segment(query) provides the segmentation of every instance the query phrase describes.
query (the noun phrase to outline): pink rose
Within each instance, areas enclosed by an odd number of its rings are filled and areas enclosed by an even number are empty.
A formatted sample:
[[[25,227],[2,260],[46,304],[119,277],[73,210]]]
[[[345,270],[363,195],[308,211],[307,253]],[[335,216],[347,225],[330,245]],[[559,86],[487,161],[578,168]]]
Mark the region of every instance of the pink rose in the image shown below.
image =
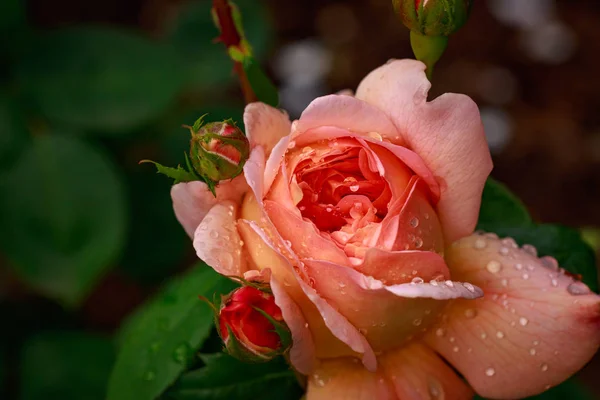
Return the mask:
[[[492,166],[476,104],[465,95],[447,94],[427,103],[428,84],[421,62],[402,60],[388,63],[369,74],[359,86],[355,97],[335,95],[318,98],[309,105],[298,121],[291,123],[285,113],[258,102],[247,106],[244,119],[252,150],[242,176],[219,185],[215,199],[203,182],[176,184],[172,190],[175,214],[193,240],[198,255],[221,274],[243,276],[270,269],[273,294],[294,339],[289,358],[298,371],[309,376],[307,399],[415,399],[424,398],[469,399],[474,391],[485,397],[518,398],[538,393],[562,381],[582,367],[600,345],[600,298],[559,270],[553,258],[539,259],[518,247],[511,239],[500,240],[492,235],[471,235],[476,224],[483,186]],[[446,362],[464,376],[466,383]]]

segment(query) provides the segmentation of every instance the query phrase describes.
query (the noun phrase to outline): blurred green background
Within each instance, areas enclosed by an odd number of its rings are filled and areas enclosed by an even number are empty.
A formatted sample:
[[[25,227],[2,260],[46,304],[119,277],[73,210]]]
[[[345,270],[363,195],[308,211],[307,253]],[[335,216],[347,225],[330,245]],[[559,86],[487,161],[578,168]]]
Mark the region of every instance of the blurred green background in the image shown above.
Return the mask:
[[[170,277],[196,261],[191,244],[173,216],[169,194],[170,181],[137,161],[149,158],[171,166],[182,162],[190,133],[180,127],[209,112],[208,121],[232,117],[241,123],[243,101],[223,46],[212,43],[217,34],[210,18],[209,0],[86,0],[2,0],[0,11],[0,313],[0,399],[104,399],[107,378],[115,358],[113,336],[121,321]],[[600,59],[600,3],[586,0],[477,0],[470,23],[451,39],[449,50],[435,69],[433,96],[450,90],[471,95],[480,106],[496,168],[493,174],[519,195],[537,220],[585,228],[590,242],[600,247],[600,112],[598,66]],[[392,14],[390,0],[298,0],[278,1],[239,0],[246,32],[256,54],[281,88],[282,107],[296,117],[313,97],[355,86],[365,74],[390,58],[412,57],[407,32]],[[595,360],[579,376],[599,397],[600,360]]]

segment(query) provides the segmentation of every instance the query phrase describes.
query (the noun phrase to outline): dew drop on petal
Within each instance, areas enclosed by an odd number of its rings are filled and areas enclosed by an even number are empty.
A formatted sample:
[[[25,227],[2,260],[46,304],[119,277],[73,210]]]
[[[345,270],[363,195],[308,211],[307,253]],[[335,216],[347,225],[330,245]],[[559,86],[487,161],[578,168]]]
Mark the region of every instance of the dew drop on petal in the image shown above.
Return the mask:
[[[453,288],[454,286],[454,282],[450,280],[446,280],[445,283],[448,287]]]
[[[548,364],[544,363],[543,364],[542,363],[540,367],[542,371],[542,372],[546,372],[549,368]]]
[[[422,247],[423,245],[423,241],[420,237],[416,237],[415,240],[415,247],[418,249]]]
[[[485,372],[486,376],[491,377],[493,377],[495,374],[496,373],[494,368],[490,367],[485,370]]]
[[[418,218],[414,217],[408,222],[410,223],[411,227],[415,228],[419,225],[419,221]]]
[[[535,348],[531,348],[529,351],[529,354],[532,356],[536,355],[537,351]]]
[[[424,282],[424,280],[423,279],[419,277],[416,277],[411,280],[412,285],[413,284],[420,284]]]
[[[589,287],[582,282],[574,282],[567,286],[567,292],[572,295],[585,295],[591,293]]]
[[[477,313],[478,312],[474,309],[466,309],[464,313],[465,317],[471,319],[475,317],[476,317]]]
[[[505,256],[509,254],[509,249],[506,247],[501,247],[499,250],[499,254],[503,255],[504,256]]]
[[[420,326],[422,322],[422,319],[418,318],[414,320],[412,321],[414,322],[412,322],[414,326]]]
[[[478,249],[482,249],[486,247],[487,243],[486,240],[482,238],[479,238],[475,240],[474,244],[474,248]]]
[[[350,191],[355,192],[357,192],[359,189],[359,185],[353,185],[349,187]]]
[[[543,265],[547,268],[557,271],[559,268],[557,260],[555,258],[548,256],[547,256],[540,258],[542,265]]]
[[[537,257],[537,249],[533,246],[529,244],[526,244],[522,246],[522,250],[531,255],[535,257]]]
[[[518,263],[514,265],[514,268],[517,270],[521,270],[523,269],[523,265],[519,263]]]
[[[459,347],[458,346],[454,346],[453,348],[453,352],[459,352]]]
[[[469,291],[473,293],[475,292],[475,289],[473,285],[467,282],[468,283],[463,283],[463,286]]]
[[[501,331],[497,331],[496,336],[499,339],[501,339],[505,337],[505,334]]]
[[[499,262],[495,260],[491,260],[486,266],[487,271],[495,274],[501,271],[502,267],[502,264]]]
[[[287,147],[288,149],[292,149],[296,146],[296,142],[293,140],[291,140],[288,145]]]
[[[523,317],[522,316],[519,320],[519,324],[522,326],[526,326],[528,323],[529,322],[527,318]]]
[[[443,337],[445,334],[445,330],[442,328],[437,328],[435,332],[436,336],[441,337]]]
[[[213,231],[210,231],[209,236],[214,239],[217,239],[219,237],[219,233],[215,230],[211,230]]]

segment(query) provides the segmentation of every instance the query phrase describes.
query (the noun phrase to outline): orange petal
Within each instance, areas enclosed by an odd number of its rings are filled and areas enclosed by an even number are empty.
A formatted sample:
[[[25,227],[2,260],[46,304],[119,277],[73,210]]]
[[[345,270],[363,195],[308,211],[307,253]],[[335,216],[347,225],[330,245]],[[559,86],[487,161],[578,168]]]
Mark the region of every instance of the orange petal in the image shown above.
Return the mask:
[[[455,243],[447,249],[446,260],[454,278],[468,280],[482,287],[485,293],[484,298],[469,302],[458,300],[450,307],[442,321],[426,339],[429,344],[459,370],[481,396],[494,398],[521,398],[537,394],[565,380],[581,368],[594,354],[600,345],[600,296],[594,294],[582,283],[561,272],[554,259],[547,257],[539,259],[528,249],[519,249],[512,239],[499,240],[494,234],[470,236]]]

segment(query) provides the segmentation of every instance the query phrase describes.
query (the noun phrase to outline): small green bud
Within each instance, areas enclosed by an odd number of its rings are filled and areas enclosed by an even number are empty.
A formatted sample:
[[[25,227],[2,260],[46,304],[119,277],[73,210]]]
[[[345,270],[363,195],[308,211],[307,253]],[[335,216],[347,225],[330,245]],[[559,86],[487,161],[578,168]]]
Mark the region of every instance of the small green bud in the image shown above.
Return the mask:
[[[220,181],[234,178],[241,173],[244,165],[249,156],[249,143],[243,132],[230,120],[204,124],[201,117],[190,129],[192,135],[190,146],[190,158],[193,168],[212,189]]]
[[[404,25],[413,31],[425,36],[448,36],[458,30],[466,23],[472,7],[473,0],[393,0],[394,7]]]

